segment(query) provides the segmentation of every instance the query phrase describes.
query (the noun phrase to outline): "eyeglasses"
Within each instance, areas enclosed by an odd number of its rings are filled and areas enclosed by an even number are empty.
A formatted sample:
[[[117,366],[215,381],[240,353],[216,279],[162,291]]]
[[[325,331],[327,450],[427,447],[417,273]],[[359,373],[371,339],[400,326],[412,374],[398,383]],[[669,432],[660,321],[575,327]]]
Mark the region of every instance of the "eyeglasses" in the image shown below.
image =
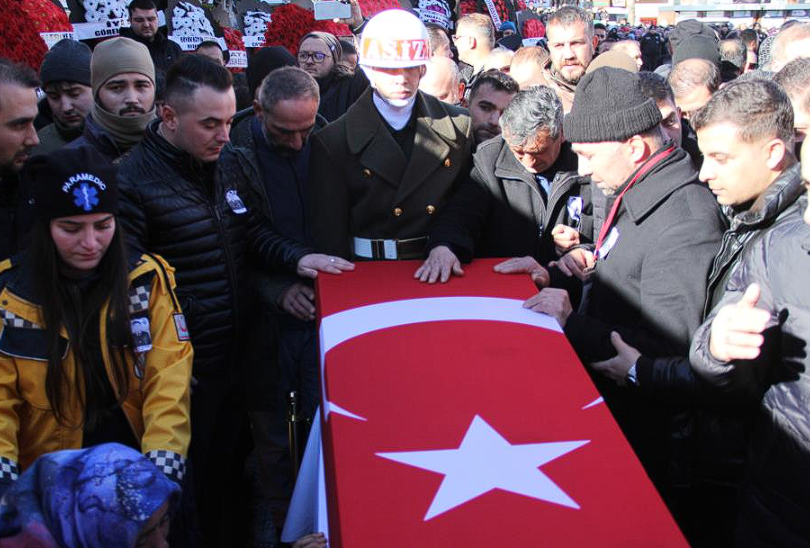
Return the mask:
[[[459,35],[453,35],[452,38],[453,42],[457,42],[457,41],[462,38],[466,38],[469,36]]]
[[[322,63],[325,59],[327,54],[320,52],[313,52],[299,51],[297,57],[299,63],[304,63],[310,60],[315,63]]]

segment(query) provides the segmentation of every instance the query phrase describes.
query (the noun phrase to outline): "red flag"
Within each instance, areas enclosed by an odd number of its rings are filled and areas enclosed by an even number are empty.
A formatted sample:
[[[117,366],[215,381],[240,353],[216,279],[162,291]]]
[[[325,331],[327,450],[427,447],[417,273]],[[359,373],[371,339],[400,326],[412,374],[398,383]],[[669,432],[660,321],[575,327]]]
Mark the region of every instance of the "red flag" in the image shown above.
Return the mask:
[[[321,275],[317,281],[324,388],[322,411],[331,546],[350,548],[480,547],[511,546],[659,548],[688,546],[554,319],[521,308],[521,302],[536,291],[527,276],[497,274],[491,269],[498,261],[480,260],[466,267],[466,275],[442,285],[425,285],[412,278],[418,262],[358,263],[356,271],[338,276]]]

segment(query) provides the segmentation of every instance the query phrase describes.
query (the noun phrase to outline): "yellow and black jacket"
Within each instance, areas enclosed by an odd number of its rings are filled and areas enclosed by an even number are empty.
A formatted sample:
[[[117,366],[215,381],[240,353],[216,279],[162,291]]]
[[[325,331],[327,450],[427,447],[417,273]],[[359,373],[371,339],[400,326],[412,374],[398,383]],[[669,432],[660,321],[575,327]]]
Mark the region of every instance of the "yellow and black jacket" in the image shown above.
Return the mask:
[[[51,451],[82,448],[84,410],[81,405],[80,392],[84,385],[74,364],[74,356],[66,331],[62,329],[65,371],[70,387],[80,387],[65,392],[65,426],[56,420],[46,394],[47,344],[40,306],[33,301],[30,278],[23,263],[18,265],[11,259],[0,263],[0,412],[0,489],[12,481],[40,455]],[[130,317],[134,325],[148,325],[151,336],[151,348],[129,360],[129,392],[122,404],[122,409],[144,454],[172,479],[180,483],[185,471],[185,460],[190,440],[190,381],[193,353],[183,315],[175,297],[173,269],[162,259],[153,255],[142,255],[130,269]],[[117,397],[119,388],[110,372],[110,354],[106,330],[110,303],[105,303],[101,311],[99,324],[102,357],[109,380]]]

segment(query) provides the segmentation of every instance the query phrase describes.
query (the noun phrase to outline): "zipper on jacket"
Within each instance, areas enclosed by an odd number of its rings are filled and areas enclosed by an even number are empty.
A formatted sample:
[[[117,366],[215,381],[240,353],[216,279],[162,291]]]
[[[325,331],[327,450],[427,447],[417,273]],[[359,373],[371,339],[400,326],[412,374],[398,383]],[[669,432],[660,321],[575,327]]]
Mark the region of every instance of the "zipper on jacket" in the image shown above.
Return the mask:
[[[223,225],[223,219],[215,200],[210,206],[215,215],[225,254],[229,279],[229,290],[231,295],[233,324],[234,333],[236,333],[239,327],[239,318],[237,297],[235,287],[236,281],[233,262],[230,248],[228,244],[227,231]],[[216,187],[213,194],[216,196]]]

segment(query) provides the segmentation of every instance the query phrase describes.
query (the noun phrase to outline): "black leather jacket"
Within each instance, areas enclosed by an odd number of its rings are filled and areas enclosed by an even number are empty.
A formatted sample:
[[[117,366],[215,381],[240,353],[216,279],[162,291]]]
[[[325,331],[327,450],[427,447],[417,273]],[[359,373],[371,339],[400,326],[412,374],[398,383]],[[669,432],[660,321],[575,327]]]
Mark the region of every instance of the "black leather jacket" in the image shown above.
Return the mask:
[[[284,269],[294,272],[299,259],[310,251],[305,247],[276,233],[259,205],[259,199],[251,189],[250,180],[259,177],[243,150],[227,145],[229,153],[223,154],[216,163],[202,164],[172,145],[157,133],[158,121],[148,127],[144,140],[122,164],[119,174],[119,191],[121,195],[121,217],[130,245],[162,255],[176,270],[177,294],[185,314],[195,351],[195,376],[226,367],[239,343],[237,337],[245,323],[249,307],[246,277],[248,255],[265,269]]]

